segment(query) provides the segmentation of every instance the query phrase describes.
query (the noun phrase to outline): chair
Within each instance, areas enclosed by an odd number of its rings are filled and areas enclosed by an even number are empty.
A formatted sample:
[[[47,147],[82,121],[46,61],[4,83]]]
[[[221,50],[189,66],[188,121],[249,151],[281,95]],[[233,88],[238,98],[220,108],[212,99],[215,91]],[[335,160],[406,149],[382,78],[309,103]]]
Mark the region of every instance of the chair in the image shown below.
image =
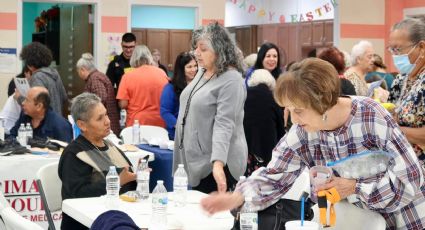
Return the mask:
[[[156,139],[169,141],[167,130],[161,127],[156,126],[144,125],[140,125],[140,134],[141,140],[145,140],[148,141],[154,138]],[[132,133],[132,127],[126,127],[121,131],[120,135],[125,145],[126,144],[131,144],[133,143],[132,138],[133,134]]]
[[[343,200],[335,204],[336,222],[335,226],[327,228],[325,229],[332,230],[350,230],[354,229],[359,230],[367,230],[371,229],[376,230],[386,230],[386,223],[384,218],[379,214],[375,212],[368,210],[360,208],[352,204],[345,200]],[[314,216],[313,221],[320,223],[319,216],[319,212],[318,205],[313,205]]]
[[[1,218],[2,217],[6,230],[43,230],[43,228],[35,223],[19,215],[12,207],[8,206],[8,207],[3,208],[0,213]]]
[[[37,183],[46,214],[48,220],[49,230],[55,230],[55,227],[51,212],[60,211],[62,203],[61,190],[62,182],[59,177],[58,172],[58,161],[53,163],[49,164],[42,167],[38,170],[36,178],[37,178]]]

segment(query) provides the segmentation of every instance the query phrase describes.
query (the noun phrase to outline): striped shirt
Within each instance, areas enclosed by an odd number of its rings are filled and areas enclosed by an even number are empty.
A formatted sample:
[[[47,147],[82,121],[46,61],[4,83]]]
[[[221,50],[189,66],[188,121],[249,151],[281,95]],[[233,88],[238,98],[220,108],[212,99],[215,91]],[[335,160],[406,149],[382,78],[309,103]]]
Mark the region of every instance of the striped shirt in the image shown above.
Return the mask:
[[[380,213],[385,219],[387,223],[387,229],[425,229],[425,197],[424,170],[420,165],[412,148],[398,126],[392,118],[390,114],[377,103],[371,99],[363,97],[352,97],[352,109],[349,117],[345,124],[336,130],[328,131],[321,131],[308,133],[301,127],[295,124],[290,130],[280,141],[273,151],[273,158],[266,168],[260,168],[254,172],[252,176],[237,186],[236,190],[247,196],[253,196],[253,202],[256,209],[261,210],[277,202],[289,189],[304,169],[334,161],[368,150],[380,149],[394,154],[394,158],[390,160],[387,171],[371,178],[363,179],[357,179],[355,193],[360,201],[356,203],[357,206]]]

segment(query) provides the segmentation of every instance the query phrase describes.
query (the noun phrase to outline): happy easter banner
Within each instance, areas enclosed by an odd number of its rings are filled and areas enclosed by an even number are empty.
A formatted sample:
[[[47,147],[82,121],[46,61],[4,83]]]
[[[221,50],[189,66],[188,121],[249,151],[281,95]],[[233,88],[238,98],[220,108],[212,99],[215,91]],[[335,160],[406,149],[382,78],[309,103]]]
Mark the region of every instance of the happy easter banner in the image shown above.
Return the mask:
[[[226,11],[225,26],[231,26],[252,25],[259,24],[282,23],[294,23],[298,22],[318,20],[333,19],[335,9],[338,5],[336,0],[227,0],[226,5]]]

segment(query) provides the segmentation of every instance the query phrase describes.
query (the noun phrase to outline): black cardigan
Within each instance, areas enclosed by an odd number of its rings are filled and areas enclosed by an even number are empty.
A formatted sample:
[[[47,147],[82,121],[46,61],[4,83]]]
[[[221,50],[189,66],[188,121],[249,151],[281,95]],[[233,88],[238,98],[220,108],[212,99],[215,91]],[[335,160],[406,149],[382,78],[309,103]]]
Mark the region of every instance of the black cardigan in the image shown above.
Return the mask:
[[[265,84],[259,84],[259,85],[247,88],[247,97],[244,108],[245,115],[244,116],[244,129],[249,153],[259,156],[267,163],[271,160],[272,151],[280,139],[285,134],[283,116],[283,109],[274,101],[273,94]]]

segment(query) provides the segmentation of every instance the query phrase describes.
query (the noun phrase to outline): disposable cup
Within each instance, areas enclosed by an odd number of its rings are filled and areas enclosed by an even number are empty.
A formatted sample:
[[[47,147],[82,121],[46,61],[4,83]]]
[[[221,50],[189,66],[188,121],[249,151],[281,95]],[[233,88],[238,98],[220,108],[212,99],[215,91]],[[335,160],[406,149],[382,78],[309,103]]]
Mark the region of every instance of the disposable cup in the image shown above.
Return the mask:
[[[314,202],[317,202],[317,198],[315,192],[314,194],[315,188],[319,185],[321,185],[329,182],[331,178],[332,174],[332,172],[331,168],[324,166],[313,166],[310,170],[309,172],[310,178],[311,197]]]
[[[311,221],[305,221],[303,222],[303,226],[301,226],[301,221],[299,220],[295,220],[293,221],[289,221],[285,223],[285,229],[288,230],[318,230],[319,228],[319,224],[315,222]]]

